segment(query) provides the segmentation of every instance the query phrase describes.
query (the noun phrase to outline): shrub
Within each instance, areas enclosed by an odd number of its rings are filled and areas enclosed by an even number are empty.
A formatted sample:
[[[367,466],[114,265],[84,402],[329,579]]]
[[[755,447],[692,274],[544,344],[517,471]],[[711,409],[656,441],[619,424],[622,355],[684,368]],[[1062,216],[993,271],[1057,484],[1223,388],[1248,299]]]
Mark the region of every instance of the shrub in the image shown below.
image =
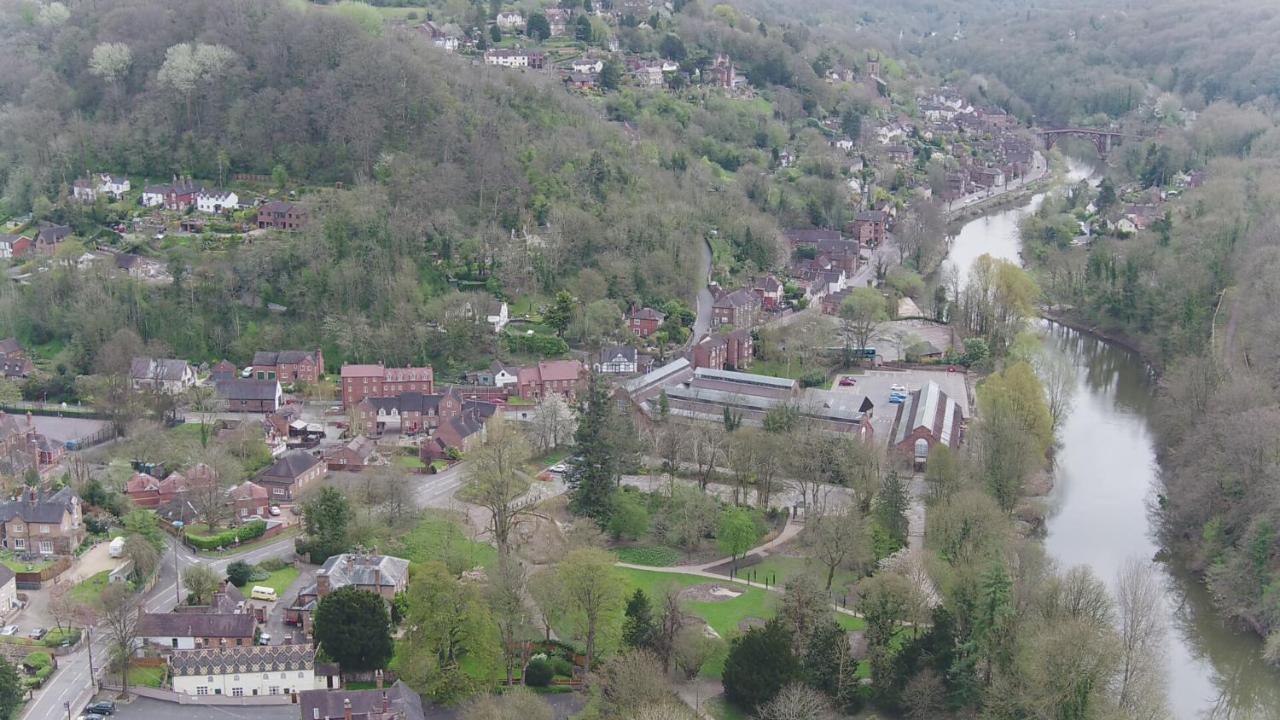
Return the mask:
[[[244,562],[237,560],[228,565],[227,570],[227,577],[230,582],[237,587],[242,587],[249,582],[253,573],[253,567]]]
[[[245,542],[262,536],[266,530],[266,522],[262,520],[256,520],[234,529],[229,529],[215,535],[207,536],[194,535],[189,533],[186,536],[187,543],[199,550],[213,550],[232,546],[239,542]]]
[[[258,563],[258,568],[269,573],[276,572],[292,566],[292,563],[282,558],[269,558]]]
[[[549,685],[555,674],[552,664],[546,658],[534,658],[529,662],[524,671],[524,681],[526,685],[533,687],[545,687]]]
[[[569,661],[559,656],[555,656],[548,659],[547,662],[550,666],[555,676],[559,676],[572,677],[574,665]]]
[[[806,388],[817,387],[825,385],[827,381],[827,375],[823,372],[814,370],[803,373],[800,378],[800,383],[802,388]]]

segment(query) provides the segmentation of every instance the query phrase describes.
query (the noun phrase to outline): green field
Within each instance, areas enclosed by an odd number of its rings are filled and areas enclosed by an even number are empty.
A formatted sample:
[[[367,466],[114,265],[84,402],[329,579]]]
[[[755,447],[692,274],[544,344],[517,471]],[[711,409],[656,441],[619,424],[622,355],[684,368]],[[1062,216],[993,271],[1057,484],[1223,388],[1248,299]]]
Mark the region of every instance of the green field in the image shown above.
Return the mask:
[[[812,574],[820,584],[826,586],[826,567],[815,561],[805,558],[781,556],[768,556],[761,562],[753,565],[740,567],[739,576],[763,583],[767,577],[771,578],[769,583],[784,586],[789,579],[807,573]],[[846,570],[838,570],[833,579],[832,590],[838,593],[847,586],[856,583],[860,576],[856,573]]]
[[[421,459],[413,455],[397,455],[394,459],[394,464],[400,467],[413,470],[421,470],[427,468]]]
[[[102,571],[76,584],[70,591],[70,597],[80,604],[95,605],[101,593],[108,585],[109,571]]]
[[[468,568],[479,566],[492,567],[497,561],[497,550],[489,544],[468,538],[457,523],[440,514],[427,513],[417,526],[400,538],[401,548],[395,554],[408,559],[414,563],[441,561],[451,566],[456,563]]]
[[[298,577],[300,572],[297,568],[292,566],[270,573],[267,579],[252,581],[250,585],[270,587],[276,591],[277,596],[283,598],[286,591]]]

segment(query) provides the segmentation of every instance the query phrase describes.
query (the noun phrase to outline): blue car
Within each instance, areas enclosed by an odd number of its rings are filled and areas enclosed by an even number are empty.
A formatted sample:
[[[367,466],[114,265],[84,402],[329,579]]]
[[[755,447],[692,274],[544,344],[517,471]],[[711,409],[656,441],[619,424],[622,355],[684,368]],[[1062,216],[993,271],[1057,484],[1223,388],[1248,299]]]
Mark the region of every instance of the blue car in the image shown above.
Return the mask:
[[[889,404],[900,404],[906,400],[905,396],[895,395],[891,395],[889,399]]]

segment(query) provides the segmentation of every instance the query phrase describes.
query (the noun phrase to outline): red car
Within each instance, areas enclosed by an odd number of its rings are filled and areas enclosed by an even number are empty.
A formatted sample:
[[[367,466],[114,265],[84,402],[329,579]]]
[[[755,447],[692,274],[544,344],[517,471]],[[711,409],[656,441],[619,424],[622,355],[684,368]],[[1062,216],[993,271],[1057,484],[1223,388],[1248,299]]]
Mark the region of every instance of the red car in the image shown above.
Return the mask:
[[[852,386],[856,385],[856,379],[848,376],[845,376],[840,379],[839,384],[841,386]]]

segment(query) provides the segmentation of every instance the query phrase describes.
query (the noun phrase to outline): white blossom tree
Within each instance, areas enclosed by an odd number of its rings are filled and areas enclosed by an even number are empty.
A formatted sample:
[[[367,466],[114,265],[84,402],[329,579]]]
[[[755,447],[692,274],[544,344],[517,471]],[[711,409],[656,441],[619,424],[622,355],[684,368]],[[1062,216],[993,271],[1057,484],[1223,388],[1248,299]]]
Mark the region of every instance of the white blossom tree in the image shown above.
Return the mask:
[[[576,421],[574,413],[562,395],[550,392],[540,403],[533,414],[533,436],[535,444],[540,452],[545,452],[561,446],[572,438],[576,429]]]

